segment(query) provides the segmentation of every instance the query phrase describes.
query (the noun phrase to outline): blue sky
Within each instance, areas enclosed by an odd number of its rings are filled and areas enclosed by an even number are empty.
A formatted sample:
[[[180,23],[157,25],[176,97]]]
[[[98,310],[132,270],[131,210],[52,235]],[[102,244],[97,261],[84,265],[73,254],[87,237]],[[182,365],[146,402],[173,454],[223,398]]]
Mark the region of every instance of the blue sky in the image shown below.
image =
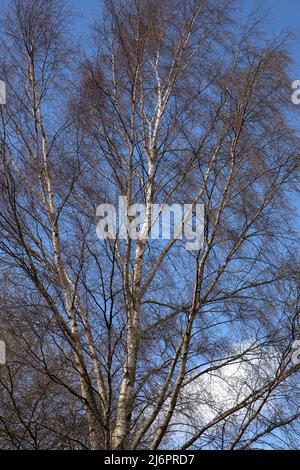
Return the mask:
[[[292,45],[292,56],[294,61],[293,70],[293,79],[300,80],[300,0],[240,0],[242,7],[241,13],[242,17],[248,11],[252,9],[255,4],[268,11],[267,25],[267,30],[271,36],[279,34],[283,30],[290,29],[296,32],[295,39]],[[83,44],[86,37],[86,33],[90,25],[99,17],[103,0],[69,0],[77,14],[77,28],[78,34],[77,39]],[[297,210],[300,206],[299,198],[295,195],[295,207],[297,214],[297,225],[300,224],[300,211]],[[294,125],[300,129],[298,122],[294,122]],[[299,115],[297,110],[296,116],[300,115],[300,104],[299,106]]]
[[[299,29],[299,39],[298,44],[300,44],[300,0],[257,0],[257,4],[264,7],[269,10],[270,19],[269,22],[270,33],[278,33],[283,29],[290,28],[295,30]],[[100,15],[102,0],[72,0],[70,2],[78,13],[78,18],[77,22],[79,34],[83,36],[88,28],[89,24],[93,22]],[[295,67],[300,79],[300,49],[295,40],[294,51],[294,58],[296,63]],[[246,9],[255,3],[255,0],[241,0],[241,2]]]

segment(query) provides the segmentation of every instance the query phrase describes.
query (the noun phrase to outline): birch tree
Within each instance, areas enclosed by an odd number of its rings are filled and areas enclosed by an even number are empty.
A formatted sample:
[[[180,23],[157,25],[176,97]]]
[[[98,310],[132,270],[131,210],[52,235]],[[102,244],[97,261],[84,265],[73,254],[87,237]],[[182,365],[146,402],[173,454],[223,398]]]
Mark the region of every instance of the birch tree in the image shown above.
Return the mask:
[[[291,123],[288,38],[283,35],[271,40],[264,36],[262,18],[249,19],[244,26],[236,23],[231,0],[108,0],[103,3],[102,16],[93,29],[93,47],[81,55],[69,42],[72,18],[59,0],[13,0],[3,26],[1,73],[9,88],[7,105],[1,108],[1,242],[1,327],[8,346],[8,362],[0,371],[1,392],[0,444],[3,448],[180,449],[298,448],[299,442],[299,366],[292,361],[293,345],[299,329],[299,290],[297,237],[292,203],[299,179],[298,136]],[[178,238],[171,225],[169,239],[156,241],[152,236],[154,204],[169,206],[188,204],[195,210],[199,203],[205,207],[204,243],[192,251],[186,249],[186,240]],[[145,208],[135,240],[131,233],[104,240],[97,239],[97,207],[101,204],[117,204],[122,195],[129,204],[143,204]],[[13,426],[6,422],[10,414],[14,416]]]

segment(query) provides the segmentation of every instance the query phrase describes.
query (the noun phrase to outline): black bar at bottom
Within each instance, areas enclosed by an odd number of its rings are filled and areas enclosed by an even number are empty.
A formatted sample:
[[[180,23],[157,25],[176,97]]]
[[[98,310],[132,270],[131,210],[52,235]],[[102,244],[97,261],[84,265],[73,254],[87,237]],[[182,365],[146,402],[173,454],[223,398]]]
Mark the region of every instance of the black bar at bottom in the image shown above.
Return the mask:
[[[46,451],[24,451],[0,451],[0,461],[2,464],[4,459],[11,463],[20,460],[23,466],[29,459],[31,465],[38,464],[39,466],[44,463],[51,465],[60,464],[65,462],[69,465],[78,464],[84,469],[91,465],[103,468],[112,466],[122,468],[140,468],[145,465],[150,469],[155,469],[170,466],[174,468],[183,466],[187,468],[195,466],[201,466],[215,463],[220,465],[233,464],[239,465],[263,464],[290,465],[299,465],[300,457],[300,451],[188,451]]]

